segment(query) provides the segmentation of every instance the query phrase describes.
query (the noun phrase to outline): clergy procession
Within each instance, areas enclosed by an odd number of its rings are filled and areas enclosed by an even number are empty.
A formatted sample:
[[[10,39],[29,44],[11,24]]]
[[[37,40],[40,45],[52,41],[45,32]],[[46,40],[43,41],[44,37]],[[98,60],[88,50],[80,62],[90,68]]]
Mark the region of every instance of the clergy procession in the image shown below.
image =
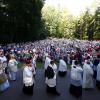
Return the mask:
[[[11,88],[15,81],[17,82],[18,78],[18,73],[21,69],[23,85],[22,83],[22,92],[25,96],[26,95],[34,96],[34,86],[38,88],[36,81],[37,77],[36,76],[38,73],[38,68],[37,64],[41,62],[43,64],[42,69],[44,75],[43,76],[45,87],[42,87],[46,89],[45,93],[50,94],[58,96],[62,95],[61,91],[58,91],[57,85],[59,84],[59,80],[58,77],[61,77],[63,82],[63,78],[66,77],[66,80],[69,72],[70,74],[70,81],[68,81],[69,85],[68,88],[69,94],[77,98],[83,97],[82,96],[83,91],[94,91],[94,89],[100,90],[100,41],[75,40],[61,39],[52,38],[54,39],[48,39],[34,42],[30,42],[26,43],[16,44],[0,45],[0,94],[6,92]],[[41,85],[41,81],[39,84]]]

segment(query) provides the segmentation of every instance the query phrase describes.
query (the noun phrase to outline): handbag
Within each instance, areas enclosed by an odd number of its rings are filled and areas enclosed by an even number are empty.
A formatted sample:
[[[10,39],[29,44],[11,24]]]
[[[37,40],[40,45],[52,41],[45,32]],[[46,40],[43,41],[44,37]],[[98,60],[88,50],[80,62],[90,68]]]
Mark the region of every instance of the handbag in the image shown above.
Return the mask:
[[[4,83],[7,79],[7,77],[5,73],[1,73],[3,74],[0,74],[0,84]]]
[[[10,68],[8,67],[5,68],[5,73],[8,74],[10,73]]]

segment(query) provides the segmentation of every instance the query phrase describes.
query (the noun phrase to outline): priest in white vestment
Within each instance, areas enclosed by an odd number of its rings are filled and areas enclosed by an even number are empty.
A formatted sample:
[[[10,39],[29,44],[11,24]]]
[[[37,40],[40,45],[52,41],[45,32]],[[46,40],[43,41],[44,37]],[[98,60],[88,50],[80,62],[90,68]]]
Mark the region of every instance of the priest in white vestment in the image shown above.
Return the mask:
[[[92,89],[94,87],[93,84],[93,69],[91,68],[90,61],[88,59],[85,64],[84,62],[83,69],[83,88],[86,89]]]

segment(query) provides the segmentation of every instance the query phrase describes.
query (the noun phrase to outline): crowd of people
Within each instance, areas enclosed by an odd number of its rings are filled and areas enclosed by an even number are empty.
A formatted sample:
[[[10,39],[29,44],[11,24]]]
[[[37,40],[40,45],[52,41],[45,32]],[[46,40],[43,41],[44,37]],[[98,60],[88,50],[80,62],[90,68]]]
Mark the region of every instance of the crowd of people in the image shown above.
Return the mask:
[[[23,89],[22,89],[24,94],[28,94],[32,95],[33,93],[33,88],[35,83],[35,79],[36,71],[37,67],[36,62],[40,62],[44,63],[44,67],[45,73],[44,71],[45,79],[45,83],[47,87],[47,92],[50,93],[57,95],[59,95],[61,94],[57,91],[56,86],[57,84],[56,79],[58,76],[65,77],[67,73],[68,68],[69,64],[71,66],[70,77],[70,81],[69,92],[73,95],[77,97],[81,97],[82,95],[82,88],[87,90],[95,87],[94,83],[96,83],[96,87],[100,90],[100,41],[77,40],[60,39],[52,38],[54,39],[48,39],[34,42],[20,43],[16,44],[0,45],[0,92],[2,92],[9,88],[10,86],[10,82],[12,81],[16,81],[17,77],[18,65],[18,63],[24,63],[23,76]],[[57,66],[56,62],[59,62],[59,65]]]

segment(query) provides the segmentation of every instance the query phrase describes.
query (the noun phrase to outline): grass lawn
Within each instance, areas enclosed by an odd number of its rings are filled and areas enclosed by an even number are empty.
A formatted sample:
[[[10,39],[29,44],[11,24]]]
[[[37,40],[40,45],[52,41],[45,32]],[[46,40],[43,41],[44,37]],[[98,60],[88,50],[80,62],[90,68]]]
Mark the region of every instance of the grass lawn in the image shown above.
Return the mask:
[[[37,68],[42,69],[44,68],[44,62],[42,62],[38,61],[37,64]],[[18,68],[23,68],[24,67],[24,63],[19,63],[18,66]],[[70,69],[70,65],[67,65],[67,68]],[[56,61],[57,67],[59,65],[58,61],[57,63]]]
[[[37,67],[41,69],[45,68],[44,67],[44,62],[37,62]]]

